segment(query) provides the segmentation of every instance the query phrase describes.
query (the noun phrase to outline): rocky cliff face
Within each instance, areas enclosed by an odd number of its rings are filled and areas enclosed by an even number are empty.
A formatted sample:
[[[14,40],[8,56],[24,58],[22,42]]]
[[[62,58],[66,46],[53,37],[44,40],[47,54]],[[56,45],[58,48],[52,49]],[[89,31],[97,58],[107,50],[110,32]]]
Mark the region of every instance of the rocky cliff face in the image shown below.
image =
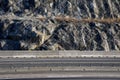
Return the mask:
[[[59,21],[55,20],[55,16],[70,17],[68,18],[73,17],[80,20],[83,19],[98,19],[102,20],[105,19],[109,19],[120,18],[120,0],[0,0],[0,50],[82,50],[80,51],[87,50],[92,50],[90,51],[97,50],[102,50],[106,51],[115,50],[120,51],[120,23],[118,22],[111,23],[91,22],[77,22],[77,23],[66,21]],[[38,18],[43,17],[46,19],[42,20],[38,19]]]

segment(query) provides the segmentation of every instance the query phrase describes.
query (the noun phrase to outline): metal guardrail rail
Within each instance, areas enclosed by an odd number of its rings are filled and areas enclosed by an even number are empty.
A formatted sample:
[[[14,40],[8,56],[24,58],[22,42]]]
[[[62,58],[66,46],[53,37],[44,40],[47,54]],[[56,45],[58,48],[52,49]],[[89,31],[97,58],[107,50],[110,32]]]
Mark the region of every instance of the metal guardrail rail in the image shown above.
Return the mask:
[[[87,78],[87,77],[94,78],[115,78],[120,79],[120,52],[114,51],[109,52],[99,51],[60,51],[0,51],[0,79],[9,79],[32,78],[70,78],[77,78],[75,77],[84,78],[82,77]]]
[[[68,58],[72,57],[76,57],[74,58],[81,57],[120,57],[120,51],[109,51],[111,52],[107,51],[78,51],[74,50],[76,51],[0,51],[0,58],[12,58],[10,57],[15,58],[49,58],[49,57],[53,58],[57,58],[61,57],[59,58],[66,57],[70,57]]]

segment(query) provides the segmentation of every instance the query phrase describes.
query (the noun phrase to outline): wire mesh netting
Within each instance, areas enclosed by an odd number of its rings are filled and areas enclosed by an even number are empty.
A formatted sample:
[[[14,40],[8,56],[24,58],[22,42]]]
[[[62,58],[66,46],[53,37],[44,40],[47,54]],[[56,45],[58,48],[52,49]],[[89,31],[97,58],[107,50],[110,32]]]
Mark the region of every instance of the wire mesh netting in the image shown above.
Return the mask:
[[[114,50],[120,50],[120,22],[120,0],[0,0],[0,49],[3,50],[83,50],[103,50],[107,51]]]

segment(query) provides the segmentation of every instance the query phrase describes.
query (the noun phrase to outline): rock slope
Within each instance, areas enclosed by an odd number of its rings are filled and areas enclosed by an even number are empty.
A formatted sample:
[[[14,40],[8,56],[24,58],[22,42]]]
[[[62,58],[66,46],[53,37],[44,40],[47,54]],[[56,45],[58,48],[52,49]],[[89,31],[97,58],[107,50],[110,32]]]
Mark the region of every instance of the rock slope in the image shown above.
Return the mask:
[[[115,19],[120,18],[120,0],[0,0],[0,50],[79,50],[84,51],[88,50],[93,51],[99,50],[106,51],[115,50],[120,51],[120,24],[119,22],[108,23],[106,22],[103,23],[99,22],[79,22],[67,21],[63,20],[59,21],[54,18],[57,16],[70,18],[72,17],[78,20],[87,19],[96,19],[103,20],[105,19],[109,21],[109,19]],[[39,19],[43,18],[43,20]]]

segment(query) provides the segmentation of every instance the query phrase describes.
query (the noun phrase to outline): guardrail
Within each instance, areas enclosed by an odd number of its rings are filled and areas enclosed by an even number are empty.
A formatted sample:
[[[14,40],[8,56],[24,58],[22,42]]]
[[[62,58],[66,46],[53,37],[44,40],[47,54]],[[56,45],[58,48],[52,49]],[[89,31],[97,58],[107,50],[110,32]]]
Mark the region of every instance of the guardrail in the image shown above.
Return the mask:
[[[103,51],[0,51],[0,58],[48,58],[46,57],[51,58],[55,58],[70,57],[68,58],[73,57],[120,57],[120,51],[109,51],[111,52]]]
[[[56,78],[60,77],[64,78],[77,77],[86,77],[84,78],[90,77],[94,77],[99,78],[97,77],[104,78],[104,77],[111,78],[119,78],[118,80],[120,79],[120,52],[118,51],[112,51],[108,52],[102,51],[0,51],[0,79],[14,79],[19,78],[17,79],[24,78]],[[91,58],[94,57],[96,58]]]

